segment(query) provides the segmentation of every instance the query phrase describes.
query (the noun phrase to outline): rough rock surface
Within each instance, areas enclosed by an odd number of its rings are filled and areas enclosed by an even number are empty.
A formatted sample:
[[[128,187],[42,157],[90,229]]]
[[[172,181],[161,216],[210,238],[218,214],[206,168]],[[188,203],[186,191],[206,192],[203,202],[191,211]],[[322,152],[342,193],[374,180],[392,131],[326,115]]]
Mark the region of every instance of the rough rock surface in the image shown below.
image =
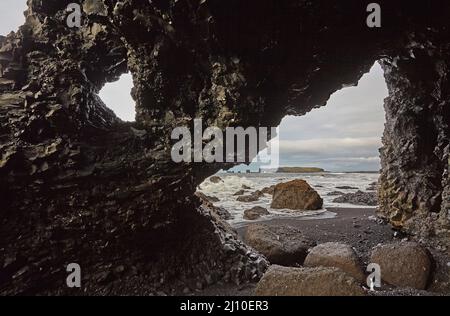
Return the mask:
[[[194,194],[202,200],[205,201],[212,202],[215,203],[213,202],[218,202],[221,200],[216,197],[212,196],[208,196],[201,192],[198,192],[198,191]]]
[[[346,193],[339,191],[333,191],[328,193],[327,192],[327,196],[336,196],[343,195]]]
[[[271,185],[273,186],[263,188],[262,190],[261,188],[261,192],[265,193],[263,194],[268,194],[273,195],[275,189],[275,185]]]
[[[323,267],[309,268],[300,268],[284,267],[272,264],[257,285],[255,294],[261,296],[364,296],[365,292],[355,279],[340,270],[336,268],[327,268]]]
[[[372,252],[370,262],[379,264],[381,269],[381,274],[382,280],[392,285],[400,287],[409,287],[421,290],[426,289],[429,280],[432,267],[432,262],[428,251],[420,245],[414,242],[403,242],[397,243],[377,246]]]
[[[298,229],[285,225],[273,226],[258,224],[252,224],[247,227],[244,236],[244,241],[256,250],[266,256],[270,263],[291,266],[300,265],[303,263],[309,248],[314,246],[315,243],[306,238]]]
[[[218,215],[221,219],[225,220],[229,220],[233,219],[233,217],[227,210],[222,207],[218,207],[213,204],[214,200],[211,200],[211,198],[202,193],[197,191],[195,194],[201,201],[203,205],[204,206],[210,210]]]
[[[254,202],[259,200],[263,195],[264,194],[260,191],[255,191],[248,195],[243,195],[238,197],[236,200],[240,202],[246,202],[246,203],[250,202]]]
[[[377,197],[377,193],[375,192],[365,192],[358,190],[357,192],[344,194],[334,199],[333,202],[338,203],[347,203],[357,205],[374,206],[378,205]]]
[[[365,189],[368,191],[377,191],[379,187],[378,182],[374,182],[370,183],[368,187]]]
[[[246,210],[245,209],[243,218],[247,220],[255,220],[260,218],[261,216],[268,215],[270,214],[268,210],[265,208],[259,206],[255,206],[255,207]]]
[[[0,294],[71,293],[65,286],[65,265],[76,260],[83,267],[84,283],[83,294],[152,294],[160,288],[177,289],[190,282],[226,280],[244,282],[258,277],[259,259],[253,260],[248,251],[230,232],[229,228],[202,207],[193,193],[202,180],[233,164],[173,163],[171,157],[171,132],[175,126],[192,127],[193,118],[202,117],[204,125],[225,128],[229,126],[277,126],[285,115],[304,115],[314,108],[325,105],[330,95],[345,86],[354,85],[380,58],[390,92],[385,104],[387,114],[381,154],[382,172],[380,179],[380,214],[397,227],[450,245],[449,110],[449,30],[450,2],[441,0],[424,3],[406,0],[382,1],[383,28],[370,29],[365,25],[366,9],[360,1],[237,0],[141,1],[80,0],[84,10],[81,28],[68,28],[66,24],[68,0],[29,0],[26,23],[18,31],[0,39]],[[127,72],[131,72],[134,84],[132,95],[136,103],[136,123],[121,122],[99,99],[98,93],[105,83],[114,81]],[[95,277],[110,270],[108,277]]]
[[[322,198],[319,195],[313,188],[311,188],[307,182],[303,180],[293,180],[288,182],[277,184],[274,189],[273,197],[271,207],[277,209],[306,210],[316,210],[321,209],[323,202]]]
[[[218,176],[213,176],[209,178],[209,181],[216,184],[219,183],[223,182],[222,178],[221,178]]]
[[[347,186],[338,186],[335,188],[343,190],[357,190],[358,188],[359,187]]]
[[[330,242],[321,244],[311,249],[304,262],[304,266],[309,267],[316,267],[320,266],[327,267],[335,267],[340,269],[360,282],[364,282],[365,278],[360,261],[354,250],[349,245],[335,242]]]

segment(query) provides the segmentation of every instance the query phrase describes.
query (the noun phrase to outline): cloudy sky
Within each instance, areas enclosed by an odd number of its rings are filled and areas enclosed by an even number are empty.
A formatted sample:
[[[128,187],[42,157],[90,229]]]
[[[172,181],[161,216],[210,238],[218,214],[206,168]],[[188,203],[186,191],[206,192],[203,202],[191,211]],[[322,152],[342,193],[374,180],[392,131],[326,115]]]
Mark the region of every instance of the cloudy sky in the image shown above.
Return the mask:
[[[285,117],[279,127],[280,143],[280,166],[312,166],[321,167],[330,171],[352,171],[369,170],[374,171],[379,169],[379,154],[378,150],[381,145],[381,137],[384,125],[383,99],[387,96],[387,89],[385,84],[381,67],[376,63],[369,73],[363,76],[357,87],[346,88],[333,94],[325,107],[314,110],[302,117]],[[134,120],[134,105],[130,95],[132,80],[130,75],[123,75],[121,79],[117,82],[109,84],[101,91],[100,96],[107,105],[122,119],[130,121]],[[23,12],[26,8],[26,0],[0,0],[0,35],[6,35],[24,22]]]
[[[24,23],[25,19],[23,13],[26,9],[26,0],[0,0],[0,35],[7,35],[9,32],[17,30],[20,25]]]
[[[303,166],[316,166],[332,171],[379,170],[379,154],[378,150],[381,146],[381,138],[384,127],[385,117],[383,106],[383,100],[388,94],[381,67],[377,62],[372,68],[370,72],[364,75],[356,87],[345,88],[332,95],[326,106],[316,109],[301,117],[285,117],[280,125],[280,164],[286,166],[294,165]]]

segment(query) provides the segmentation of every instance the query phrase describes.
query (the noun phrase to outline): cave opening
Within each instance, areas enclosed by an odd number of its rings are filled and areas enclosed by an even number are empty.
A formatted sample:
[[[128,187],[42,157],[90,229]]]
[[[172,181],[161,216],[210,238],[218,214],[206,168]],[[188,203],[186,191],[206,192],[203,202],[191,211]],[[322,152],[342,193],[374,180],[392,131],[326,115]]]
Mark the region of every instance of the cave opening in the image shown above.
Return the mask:
[[[269,142],[273,145],[277,144],[279,154],[277,159],[267,159],[267,149],[261,151],[252,163],[239,165],[227,170],[221,170],[212,177],[206,179],[198,188],[198,192],[203,194],[217,206],[228,211],[231,222],[239,226],[250,221],[245,219],[245,211],[253,207],[261,207],[269,210],[260,219],[269,218],[283,214],[271,208],[272,196],[268,194],[253,196],[255,192],[262,191],[279,183],[299,178],[304,179],[318,192],[324,201],[323,210],[332,207],[345,207],[374,206],[378,179],[381,167],[380,156],[381,141],[385,124],[384,99],[389,95],[381,63],[377,60],[366,74],[362,76],[356,86],[345,86],[331,95],[325,106],[320,106],[301,116],[286,115],[277,128],[277,137]],[[355,205],[344,200],[340,202],[336,193],[352,194],[359,191],[373,195],[368,205]],[[357,200],[356,203],[365,203]]]
[[[290,173],[219,174],[199,186],[213,207],[201,207],[193,194],[200,181],[227,164],[176,164],[170,157],[168,136],[173,128],[189,124],[195,117],[202,117],[207,125],[277,126],[285,114],[305,116],[284,118],[283,124],[306,128],[286,134],[299,144],[290,161],[282,155],[279,166],[320,167],[330,172],[304,173],[303,177],[318,191],[329,185],[344,192],[354,192],[355,182],[335,183],[347,170],[362,171],[361,161],[376,162],[378,153],[365,155],[356,151],[354,138],[368,138],[366,119],[378,116],[369,112],[355,117],[355,108],[347,114],[343,106],[335,113],[327,113],[322,121],[313,123],[315,114],[331,110],[332,105],[324,106],[331,93],[356,82],[377,58],[382,58],[390,94],[385,103],[386,118],[381,155],[381,174],[378,188],[380,209],[387,222],[428,243],[432,238],[449,249],[449,205],[448,42],[445,7],[422,8],[396,3],[383,8],[383,29],[366,29],[364,7],[353,2],[330,4],[330,0],[302,3],[271,1],[261,6],[258,2],[208,1],[139,4],[135,1],[83,1],[83,25],[70,30],[64,26],[64,2],[30,0],[25,29],[6,38],[0,36],[0,77],[2,134],[0,170],[1,197],[7,197],[2,224],[1,294],[60,293],[77,294],[64,286],[65,265],[76,260],[83,272],[84,293],[188,294],[210,285],[259,281],[272,259],[266,261],[262,251],[255,252],[238,239],[233,229],[218,217],[243,222],[232,210],[232,202],[246,210],[256,205],[248,217],[279,215],[275,224],[294,224],[316,244],[340,240],[356,248],[359,259],[366,260],[373,246],[394,241],[389,226],[373,225],[378,219],[348,211],[344,222],[305,224],[308,220],[289,222],[285,212],[264,214],[264,207],[274,196],[265,176],[275,183],[287,181]],[[132,92],[137,108],[137,124],[119,122],[96,95],[103,83],[125,72],[128,67],[136,83]],[[121,92],[115,83],[107,84],[101,98],[125,121],[134,121],[133,102],[118,100],[128,94],[128,88]],[[313,246],[293,230],[275,231],[274,245],[286,236],[286,249],[301,252]],[[331,214],[318,209],[316,220],[330,219]],[[221,195],[229,184],[229,199]],[[348,143],[350,148],[345,155],[339,153]],[[394,271],[410,262],[396,264]],[[320,147],[312,142],[317,135]],[[313,175],[325,183],[312,181]]]
[[[131,122],[135,121],[136,111],[135,107],[135,103],[131,95],[131,93],[133,86],[133,79],[131,73],[126,73],[121,75],[117,81],[106,83],[100,91],[99,94],[100,97],[107,107],[113,111],[117,117],[126,122]]]

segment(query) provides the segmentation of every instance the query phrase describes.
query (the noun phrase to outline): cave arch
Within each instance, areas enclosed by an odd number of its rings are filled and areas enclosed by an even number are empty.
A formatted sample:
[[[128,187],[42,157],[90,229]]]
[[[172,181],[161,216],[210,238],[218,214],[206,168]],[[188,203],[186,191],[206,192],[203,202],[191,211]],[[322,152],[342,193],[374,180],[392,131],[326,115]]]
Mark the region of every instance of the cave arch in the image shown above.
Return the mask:
[[[138,293],[146,294],[214,283],[219,280],[242,282],[258,279],[268,263],[239,241],[226,224],[194,198],[195,189],[202,180],[225,166],[221,164],[174,164],[170,158],[170,132],[175,126],[189,125],[193,118],[202,117],[205,124],[220,126],[276,126],[285,114],[303,115],[314,107],[324,105],[331,94],[345,85],[355,84],[377,59],[382,59],[390,94],[385,103],[388,121],[383,139],[380,214],[397,226],[418,235],[435,236],[442,242],[449,243],[449,60],[447,17],[450,11],[448,1],[432,1],[425,6],[404,1],[380,1],[383,8],[383,27],[376,30],[367,28],[357,17],[365,14],[365,1],[227,1],[217,0],[155,1],[151,3],[135,0],[83,0],[83,26],[78,29],[68,29],[64,23],[66,6],[70,1],[30,1],[26,23],[15,33],[0,39],[0,139],[1,239],[1,294],[70,292],[64,286],[64,265],[75,261],[83,267],[86,293],[129,293],[137,279],[142,285]],[[95,97],[102,85],[128,70],[133,74],[137,121],[131,124],[121,122]]]

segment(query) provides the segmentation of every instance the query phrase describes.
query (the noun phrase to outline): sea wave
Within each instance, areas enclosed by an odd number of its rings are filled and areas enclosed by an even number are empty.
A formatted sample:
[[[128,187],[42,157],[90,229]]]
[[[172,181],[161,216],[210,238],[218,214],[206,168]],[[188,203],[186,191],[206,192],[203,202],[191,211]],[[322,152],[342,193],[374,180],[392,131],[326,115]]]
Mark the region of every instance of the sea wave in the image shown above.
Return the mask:
[[[260,206],[268,209],[271,214],[262,218],[264,220],[269,218],[284,217],[293,217],[305,219],[330,218],[335,215],[327,209],[335,207],[362,208],[370,206],[358,206],[350,204],[338,203],[333,202],[336,196],[327,195],[334,191],[340,191],[344,193],[356,192],[357,190],[366,191],[370,184],[378,180],[379,174],[367,173],[319,173],[297,174],[267,173],[233,174],[221,173],[216,175],[223,180],[213,184],[208,178],[199,186],[198,190],[208,196],[214,196],[220,200],[213,205],[225,208],[234,218],[229,222],[233,225],[237,226],[248,221],[243,219],[244,211],[255,206]],[[295,179],[305,179],[320,195],[324,201],[323,209],[316,211],[310,211],[302,212],[280,209],[282,210],[269,208],[273,196],[266,194],[254,202],[239,202],[234,194],[245,187],[251,188],[244,191],[248,194],[275,184],[289,181]],[[352,187],[352,189],[339,189],[336,187]]]

